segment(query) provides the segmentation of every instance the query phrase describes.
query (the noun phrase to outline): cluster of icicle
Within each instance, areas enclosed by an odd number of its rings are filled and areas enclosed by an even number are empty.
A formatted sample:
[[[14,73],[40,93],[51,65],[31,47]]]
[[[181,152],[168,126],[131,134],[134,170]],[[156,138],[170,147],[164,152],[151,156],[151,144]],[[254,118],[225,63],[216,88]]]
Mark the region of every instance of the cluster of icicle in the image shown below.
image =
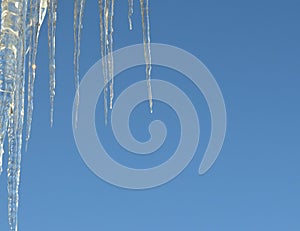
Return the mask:
[[[1,0],[1,7],[0,55],[0,175],[2,171],[2,158],[4,153],[4,149],[3,145],[6,137],[8,138],[8,167],[7,171],[8,185],[8,216],[10,229],[14,231],[18,229],[17,223],[18,201],[18,190],[20,179],[20,174],[23,126],[25,127],[26,139],[26,148],[30,137],[33,108],[34,85],[36,74],[36,61],[39,33],[47,11],[48,13],[48,35],[49,63],[50,81],[49,85],[50,91],[50,123],[53,124],[53,107],[55,92],[55,38],[57,11],[57,0]],[[112,108],[114,94],[113,89],[113,65],[113,32],[114,0],[98,0],[100,13],[100,35],[104,82],[106,86],[104,90],[105,112],[106,120],[108,108]],[[77,100],[77,108],[79,103],[79,69],[80,41],[85,0],[75,0],[74,13],[74,39],[75,43],[74,60],[74,69]],[[146,65],[146,75],[148,87],[150,109],[152,112],[152,100],[150,80],[151,70],[150,38],[149,27],[148,0],[140,0],[142,19],[144,50]],[[133,0],[129,0],[129,10],[128,14],[130,31],[132,28],[131,17],[133,13]],[[24,124],[25,82],[27,82],[27,101],[26,124]],[[26,66],[28,70],[27,77],[27,81],[25,81],[25,72]],[[107,101],[109,93],[109,103]]]
[[[100,21],[100,42],[102,61],[102,65],[104,80],[104,101],[105,123],[107,120],[108,108],[112,109],[113,105],[114,91],[114,72],[113,49],[113,34],[114,4],[115,0],[98,0]],[[74,58],[74,71],[75,75],[76,97],[75,124],[77,124],[77,111],[79,103],[79,68],[80,46],[81,30],[83,26],[83,18],[84,8],[86,0],[75,0],[74,17],[74,41],[75,45]],[[149,4],[148,0],[140,0],[140,5],[142,21],[144,52],[146,67],[146,76],[148,91],[150,111],[152,112],[152,106],[151,76],[151,63],[150,40]],[[128,12],[129,28],[131,30],[133,29],[132,22],[132,18],[134,6],[134,0],[128,0],[129,8]]]
[[[50,74],[50,91],[51,113],[51,122],[53,119],[53,103],[55,87],[55,39],[56,17],[57,0],[1,0],[1,7],[0,58],[0,170],[2,173],[2,159],[4,151],[3,145],[6,135],[8,139],[8,165],[7,169],[8,187],[8,211],[9,225],[11,230],[17,230],[18,194],[18,190],[20,179],[20,171],[22,144],[23,138],[22,138],[24,123],[25,73],[26,64],[28,65],[27,94],[28,97],[27,102],[26,143],[28,142],[30,135],[33,107],[33,93],[36,69],[36,60],[39,32],[48,8],[49,40]]]

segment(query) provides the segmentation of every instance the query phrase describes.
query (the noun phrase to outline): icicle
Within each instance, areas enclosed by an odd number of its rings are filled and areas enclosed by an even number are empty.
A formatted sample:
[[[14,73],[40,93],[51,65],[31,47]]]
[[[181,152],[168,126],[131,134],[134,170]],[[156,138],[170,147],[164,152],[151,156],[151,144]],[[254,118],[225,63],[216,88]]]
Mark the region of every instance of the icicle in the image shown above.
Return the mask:
[[[80,49],[80,45],[82,24],[84,9],[85,4],[85,0],[75,0],[74,13],[74,48],[75,46],[74,53],[74,72],[75,80],[76,96],[75,117],[75,126],[77,126],[78,116],[78,110],[80,97],[79,92],[79,67]]]
[[[48,6],[48,40],[49,40],[48,44],[49,48],[49,60],[50,80],[50,121],[51,127],[53,124],[54,102],[55,92],[55,71],[56,67],[55,62],[55,34],[56,30],[57,10],[57,0],[47,0]]]
[[[6,60],[7,62],[3,68],[8,75],[7,77],[5,74],[5,91],[9,92],[9,110],[4,112],[7,116],[8,120],[8,138],[9,152],[7,176],[8,182],[8,217],[10,230],[17,231],[18,194],[18,190],[20,178],[21,151],[22,143],[22,132],[24,117],[24,74],[25,70],[24,66],[25,54],[25,48],[26,44],[25,40],[26,26],[26,18],[27,2],[26,0],[12,1],[2,1],[2,16],[1,39],[6,36],[8,39],[1,44],[8,54],[12,51],[13,55],[11,60]]]
[[[105,0],[98,0],[99,9],[100,23],[100,44],[101,50],[102,64],[104,83],[104,108],[105,120],[105,124],[107,124],[107,117],[108,111],[107,100],[108,88],[107,86],[108,82],[107,63],[106,51],[105,28],[104,12],[103,1],[107,1]]]
[[[26,134],[26,149],[27,151],[28,143],[30,136],[32,119],[33,109],[34,89],[34,85],[36,73],[36,59],[38,43],[39,35],[41,27],[45,17],[47,6],[47,0],[30,0],[30,4],[29,25],[29,43],[28,47],[29,51],[28,72],[28,102],[27,111]]]
[[[105,0],[104,5],[104,9],[102,5],[102,0],[99,0],[100,20],[100,26],[101,48],[102,62],[103,68],[104,82],[105,86],[104,90],[105,122],[107,122],[107,85],[109,79],[110,81],[110,109],[112,109],[112,104],[114,95],[113,88],[114,80],[114,76],[113,69],[114,71],[113,62],[113,28],[114,6],[114,0]],[[104,15],[102,14],[104,10]]]
[[[131,30],[133,29],[132,22],[133,8],[134,7],[133,0],[128,0],[129,9],[128,10],[128,14],[129,28]]]
[[[109,76],[110,78],[109,69],[110,71],[109,64],[109,59],[107,53],[108,55],[109,47],[109,9],[110,1],[112,0],[105,0],[104,7],[104,42],[105,58],[106,70],[105,70],[108,81],[110,81]]]
[[[109,21],[109,32],[108,45],[109,43],[108,52],[108,60],[109,78],[111,82],[110,85],[110,109],[112,109],[113,100],[114,96],[114,71],[113,52],[113,27],[114,9],[114,0],[111,0],[110,4]]]
[[[142,19],[143,37],[144,49],[144,53],[146,64],[146,76],[148,91],[148,92],[150,111],[152,113],[153,104],[152,99],[151,80],[151,58],[150,39],[150,31],[149,12],[149,5],[148,0],[140,0],[141,11]]]

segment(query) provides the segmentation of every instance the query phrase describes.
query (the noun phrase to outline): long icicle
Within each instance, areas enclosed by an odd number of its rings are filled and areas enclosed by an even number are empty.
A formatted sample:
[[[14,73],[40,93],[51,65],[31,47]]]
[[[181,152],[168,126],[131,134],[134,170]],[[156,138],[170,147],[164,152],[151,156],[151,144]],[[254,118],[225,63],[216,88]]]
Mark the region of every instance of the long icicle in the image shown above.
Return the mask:
[[[108,81],[107,63],[106,50],[106,45],[105,26],[105,17],[104,19],[105,11],[104,2],[102,2],[107,0],[98,0],[99,9],[100,25],[100,45],[101,51],[102,65],[102,69],[104,81],[104,88],[103,92],[104,96],[104,108],[105,124],[107,124],[108,106],[107,100],[108,90],[108,85],[107,87]]]
[[[128,9],[128,13],[129,29],[131,30],[133,29],[132,20],[132,16],[134,11],[134,7],[133,0],[128,0],[128,6],[129,4]]]
[[[152,114],[153,108],[152,96],[151,81],[151,61],[150,32],[149,12],[149,5],[148,0],[140,0],[141,11],[142,19],[143,36],[144,52],[145,59],[146,65],[146,76],[148,92],[150,111]]]
[[[110,4],[109,17],[109,36],[108,41],[109,45],[108,52],[108,68],[110,83],[110,109],[112,109],[114,94],[114,69],[113,50],[113,28],[114,10],[114,0],[111,0]]]
[[[105,55],[104,59],[105,59],[106,70],[105,70],[108,81],[110,81],[109,77],[109,64],[108,57],[109,43],[109,26],[108,28],[109,22],[109,9],[110,1],[112,0],[105,0],[104,7],[104,49]]]
[[[26,149],[27,151],[28,143],[30,138],[32,118],[33,114],[33,109],[34,103],[33,105],[34,95],[34,85],[36,74],[36,67],[37,69],[36,61],[38,42],[40,30],[45,17],[46,12],[47,8],[47,0],[30,0],[29,28],[30,32],[29,37],[29,45],[28,49],[29,49],[28,72],[28,101],[27,110],[26,133]]]
[[[55,62],[55,43],[56,45],[55,38],[56,30],[57,10],[57,0],[49,0],[47,1],[48,5],[48,37],[49,43],[48,41],[49,51],[49,61],[50,79],[50,83],[49,81],[50,87],[50,121],[51,127],[53,124],[54,102],[55,92],[55,71],[56,67]]]
[[[75,125],[77,128],[78,114],[78,109],[80,100],[79,85],[79,70],[80,52],[81,36],[81,32],[83,24],[83,17],[85,2],[87,0],[75,0],[74,11],[74,62],[74,70],[75,84],[76,94],[75,101],[76,99],[75,108]]]
[[[15,60],[15,72],[13,84],[13,90],[11,106],[9,111],[8,136],[9,153],[7,174],[8,184],[8,217],[10,230],[17,231],[18,227],[17,218],[19,197],[18,193],[20,178],[21,157],[23,124],[24,120],[24,85],[25,81],[24,77],[25,73],[25,56],[26,42],[25,38],[26,34],[26,23],[27,1],[23,0],[24,1],[14,2],[15,8],[15,25],[18,32],[18,39]]]

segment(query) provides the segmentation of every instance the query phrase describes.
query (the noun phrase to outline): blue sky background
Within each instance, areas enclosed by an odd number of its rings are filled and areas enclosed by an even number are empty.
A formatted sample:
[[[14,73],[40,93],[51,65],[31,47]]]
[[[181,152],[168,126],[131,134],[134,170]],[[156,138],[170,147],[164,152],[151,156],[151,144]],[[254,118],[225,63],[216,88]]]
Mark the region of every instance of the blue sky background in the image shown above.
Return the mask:
[[[300,42],[300,2],[295,0],[279,1],[275,0],[249,1],[190,1],[150,1],[151,38],[153,42],[170,44],[186,50],[200,59],[210,70],[221,87],[226,103],[228,118],[227,136],[221,154],[212,169],[202,177],[196,174],[209,138],[210,126],[209,112],[201,93],[177,72],[159,67],[153,67],[153,78],[170,80],[187,91],[198,110],[201,126],[201,141],[195,157],[181,175],[165,185],[149,190],[135,191],[118,188],[99,179],[86,167],[77,150],[72,133],[72,107],[74,95],[73,66],[73,1],[59,1],[57,31],[57,80],[54,127],[50,129],[49,116],[47,25],[42,26],[37,63],[38,68],[35,89],[35,107],[32,131],[28,152],[23,155],[20,193],[19,230],[41,231],[86,230],[141,230],[145,231],[162,230],[207,230],[211,231],[230,230],[300,230],[300,198],[300,160],[298,144],[300,111],[299,106]],[[147,140],[147,123],[154,118],[165,121],[171,137],[160,151],[144,159],[132,156],[110,141],[111,135],[108,127],[104,127],[100,101],[97,111],[99,118],[97,122],[98,131],[108,150],[119,150],[117,155],[112,157],[123,163],[136,167],[154,166],[165,161],[176,147],[179,135],[178,119],[171,109],[156,101],[153,115],[149,114],[146,101],[133,112],[132,129],[138,140]],[[100,57],[98,15],[97,0],[87,2],[85,11],[81,58],[81,77]],[[116,1],[115,12],[115,49],[142,42],[140,11],[135,0],[134,30],[129,32],[127,20],[127,1]],[[143,80],[145,76],[143,66],[124,71],[116,81],[116,92],[121,92],[123,87],[134,81]],[[0,179],[0,230],[7,230],[7,204],[6,177],[4,172]]]

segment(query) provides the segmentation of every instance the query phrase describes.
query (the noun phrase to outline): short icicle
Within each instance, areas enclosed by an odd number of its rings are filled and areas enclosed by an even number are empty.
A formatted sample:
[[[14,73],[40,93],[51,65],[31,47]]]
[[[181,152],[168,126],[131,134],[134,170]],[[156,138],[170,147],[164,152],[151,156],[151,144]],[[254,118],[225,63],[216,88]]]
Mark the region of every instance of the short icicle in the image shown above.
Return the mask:
[[[114,83],[114,73],[113,50],[113,29],[114,7],[114,0],[98,0],[99,5],[100,19],[100,40],[102,61],[102,65],[104,80],[104,103],[105,119],[105,123],[107,123],[107,115],[108,111],[107,107],[108,84],[110,81],[109,92],[109,108],[112,109],[113,98],[114,96],[114,91],[113,87]]]
[[[105,70],[106,74],[105,74],[108,81],[108,82],[110,81],[109,68],[108,54],[109,46],[109,26],[108,28],[109,22],[109,9],[110,1],[112,0],[104,0],[104,45],[104,57],[101,57],[104,59],[105,63]],[[106,116],[105,115],[107,121],[107,114]],[[104,100],[107,101],[107,99]],[[106,123],[108,122],[106,121],[105,121]]]
[[[146,65],[146,77],[148,92],[150,111],[152,114],[153,108],[152,96],[151,83],[151,61],[150,32],[149,12],[149,5],[148,0],[140,0],[141,11],[142,19],[143,39],[144,49],[144,53]]]
[[[114,0],[111,0],[110,4],[109,17],[109,36],[108,41],[109,45],[108,52],[108,64],[109,72],[110,86],[110,109],[112,109],[114,94],[114,69],[113,50],[113,28],[114,10]]]
[[[105,41],[105,34],[104,27],[105,29],[104,16],[104,2],[102,2],[107,0],[98,0],[99,9],[100,27],[100,44],[102,63],[102,70],[104,82],[104,87],[103,91],[104,97],[104,108],[105,124],[107,124],[108,106],[107,100],[108,90],[107,83],[108,85],[108,78],[106,57],[106,53],[105,46],[106,48]]]
[[[81,36],[81,32],[83,25],[83,20],[84,8],[86,0],[75,0],[74,11],[74,67],[75,87],[76,91],[75,104],[75,118],[74,123],[76,128],[77,127],[78,119],[78,109],[80,101],[79,84],[79,70],[80,52]]]
[[[48,5],[48,34],[49,58],[49,62],[50,80],[49,85],[50,83],[49,91],[50,89],[50,121],[51,127],[53,124],[54,105],[55,89],[55,71],[56,67],[55,60],[55,51],[56,41],[55,41],[57,15],[57,0],[49,0],[47,1]]]
[[[134,4],[133,0],[128,0],[128,6],[129,4],[128,9],[128,13],[129,29],[131,30],[133,29],[132,18],[132,17],[134,10]]]

